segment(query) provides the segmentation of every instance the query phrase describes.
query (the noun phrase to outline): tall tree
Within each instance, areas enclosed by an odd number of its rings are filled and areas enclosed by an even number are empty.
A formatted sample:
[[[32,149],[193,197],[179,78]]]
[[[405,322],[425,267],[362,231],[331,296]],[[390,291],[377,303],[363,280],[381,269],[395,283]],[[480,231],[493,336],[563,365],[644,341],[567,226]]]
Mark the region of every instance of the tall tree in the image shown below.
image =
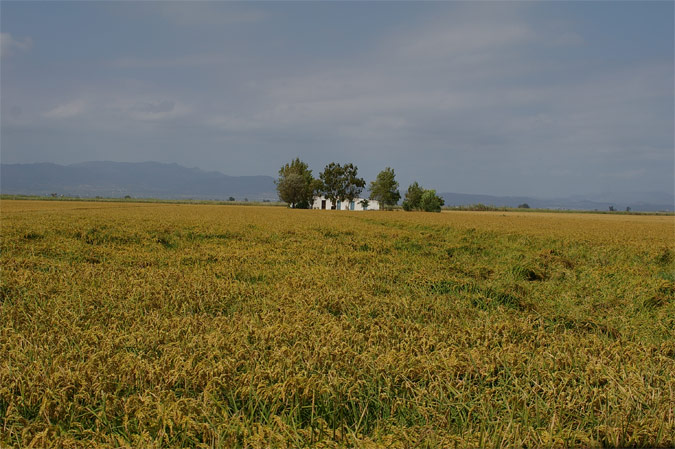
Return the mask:
[[[357,198],[365,186],[365,180],[357,176],[358,171],[357,167],[350,163],[343,166],[336,163],[332,162],[325,167],[323,172],[319,176],[321,183],[319,191],[337,208],[337,202],[347,200],[352,201]]]
[[[277,189],[280,199],[288,203],[291,208],[306,208],[307,201],[306,196],[307,187],[304,178],[298,174],[292,172],[277,181]]]
[[[277,189],[279,197],[282,201],[289,203],[292,208],[306,208],[310,207],[313,200],[315,181],[307,164],[298,158],[282,166],[279,171],[279,177],[276,181]]]
[[[344,173],[345,199],[349,201],[353,201],[358,198],[360,194],[364,188],[366,184],[365,180],[357,176],[358,172],[358,168],[350,163],[343,166]]]
[[[401,197],[399,190],[398,191],[399,184],[395,179],[395,175],[394,170],[388,167],[377,175],[376,180],[370,183],[370,199],[376,200],[385,207],[391,207],[398,203]]]
[[[403,204],[403,209],[407,211],[419,209],[422,196],[424,192],[424,190],[416,181],[408,187]]]
[[[327,199],[329,199],[334,207],[336,206],[338,199],[344,198],[343,181],[343,173],[344,171],[341,165],[332,162],[325,167],[323,172],[319,176],[321,183],[319,190]]]

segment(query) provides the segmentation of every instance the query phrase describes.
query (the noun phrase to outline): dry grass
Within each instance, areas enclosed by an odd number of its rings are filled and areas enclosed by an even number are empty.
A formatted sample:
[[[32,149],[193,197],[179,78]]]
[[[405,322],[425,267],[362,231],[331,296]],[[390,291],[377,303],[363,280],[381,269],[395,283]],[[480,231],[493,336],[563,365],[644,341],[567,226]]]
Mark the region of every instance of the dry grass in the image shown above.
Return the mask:
[[[558,446],[673,446],[675,442],[675,234],[675,217],[453,212],[440,213],[296,211],[277,208],[193,205],[1,201],[0,358],[0,446],[133,447],[170,446],[241,447],[354,446],[377,447]]]

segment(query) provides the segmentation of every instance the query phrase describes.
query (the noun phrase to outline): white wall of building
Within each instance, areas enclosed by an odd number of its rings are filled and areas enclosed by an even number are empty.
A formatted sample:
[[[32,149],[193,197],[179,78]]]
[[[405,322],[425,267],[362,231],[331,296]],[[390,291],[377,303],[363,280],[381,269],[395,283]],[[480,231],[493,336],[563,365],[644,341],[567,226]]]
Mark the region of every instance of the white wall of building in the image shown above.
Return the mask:
[[[346,201],[342,202],[338,202],[339,210],[352,210],[356,211],[371,210],[380,210],[379,202],[374,200],[368,200],[369,202],[367,209],[364,209],[360,202],[364,199],[362,198],[357,198],[352,202]],[[312,209],[324,209],[331,210],[333,205],[331,200],[324,197],[316,197],[312,205]]]

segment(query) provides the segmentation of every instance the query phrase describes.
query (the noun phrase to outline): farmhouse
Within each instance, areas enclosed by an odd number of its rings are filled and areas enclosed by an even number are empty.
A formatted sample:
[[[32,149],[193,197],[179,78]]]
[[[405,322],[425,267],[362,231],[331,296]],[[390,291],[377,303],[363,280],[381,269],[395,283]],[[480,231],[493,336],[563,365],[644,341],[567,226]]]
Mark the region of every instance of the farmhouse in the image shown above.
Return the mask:
[[[336,205],[333,205],[332,201],[322,196],[319,197],[315,197],[314,201],[312,205],[312,209],[326,209],[349,210],[353,211],[374,210],[380,210],[379,202],[375,200],[370,200],[361,198],[357,198],[352,201],[345,201],[343,202],[338,200]],[[367,206],[364,207],[363,201],[368,201]]]

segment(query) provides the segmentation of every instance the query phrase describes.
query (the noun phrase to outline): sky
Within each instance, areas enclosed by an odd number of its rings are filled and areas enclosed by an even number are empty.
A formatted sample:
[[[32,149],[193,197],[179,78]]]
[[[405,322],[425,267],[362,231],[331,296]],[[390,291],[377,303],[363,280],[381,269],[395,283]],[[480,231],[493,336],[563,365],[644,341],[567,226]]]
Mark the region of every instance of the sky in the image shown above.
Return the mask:
[[[236,175],[276,175],[280,166],[298,156],[310,165],[316,177],[329,162],[354,163],[368,182],[386,167],[394,168],[403,191],[413,180],[441,192],[557,197],[604,192],[673,192],[675,164],[674,139],[674,2],[667,2],[200,2],[9,2],[0,2],[0,160],[4,163],[52,162],[62,164],[99,160],[168,162]]]

